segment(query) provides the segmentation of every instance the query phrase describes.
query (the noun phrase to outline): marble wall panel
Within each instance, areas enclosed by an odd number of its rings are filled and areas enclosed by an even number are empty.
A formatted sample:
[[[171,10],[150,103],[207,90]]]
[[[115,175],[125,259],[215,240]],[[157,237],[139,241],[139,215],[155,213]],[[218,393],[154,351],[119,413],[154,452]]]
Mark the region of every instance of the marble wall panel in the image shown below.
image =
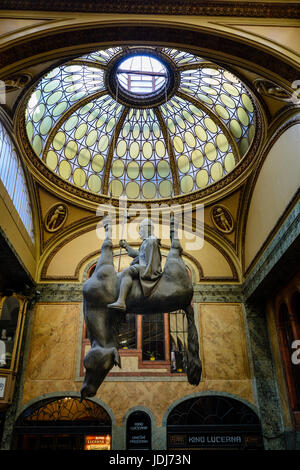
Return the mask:
[[[35,309],[34,314],[32,334],[24,387],[23,401],[26,400],[26,395],[30,389],[30,395],[38,396],[41,391],[41,382],[44,383],[43,389],[43,393],[47,393],[50,391],[65,390],[72,389],[72,383],[74,379],[78,339],[78,330],[80,310],[81,306],[80,303],[37,303]]]
[[[203,378],[210,380],[244,380],[250,378],[249,365],[248,361],[241,305],[235,304],[230,304],[226,305],[217,303],[213,304],[199,304],[199,318],[200,336],[201,354],[203,366]]]

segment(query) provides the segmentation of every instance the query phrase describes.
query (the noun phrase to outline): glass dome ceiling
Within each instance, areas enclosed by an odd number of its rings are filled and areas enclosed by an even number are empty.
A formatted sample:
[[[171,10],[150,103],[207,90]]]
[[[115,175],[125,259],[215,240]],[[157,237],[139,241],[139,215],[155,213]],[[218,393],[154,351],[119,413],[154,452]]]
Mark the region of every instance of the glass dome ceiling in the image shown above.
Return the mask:
[[[116,197],[125,196],[133,200],[149,200],[187,194],[204,188],[218,181],[232,171],[248,150],[254,137],[255,125],[255,115],[253,102],[247,88],[232,74],[216,64],[186,52],[168,48],[140,47],[118,47],[101,50],[76,58],[51,70],[36,85],[27,104],[25,120],[27,135],[35,154],[42,159],[49,169],[68,182],[89,192]]]

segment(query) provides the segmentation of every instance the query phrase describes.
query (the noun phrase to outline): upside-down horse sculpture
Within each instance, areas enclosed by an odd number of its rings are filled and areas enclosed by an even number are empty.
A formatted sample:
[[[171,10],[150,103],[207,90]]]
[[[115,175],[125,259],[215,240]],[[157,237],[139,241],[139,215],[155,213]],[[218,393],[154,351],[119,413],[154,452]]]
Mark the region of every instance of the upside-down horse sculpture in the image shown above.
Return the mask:
[[[193,287],[187,270],[181,256],[182,248],[179,240],[176,235],[174,218],[171,217],[170,233],[171,247],[166,260],[164,270],[161,269],[160,241],[153,235],[153,224],[149,219],[145,219],[140,226],[140,235],[143,241],[138,252],[132,249],[124,240],[120,240],[120,246],[125,248],[129,256],[134,258],[130,266],[119,273],[115,271],[113,260],[113,246],[111,238],[111,224],[108,216],[103,221],[105,232],[105,238],[102,245],[100,257],[92,275],[85,283],[83,287],[83,305],[88,337],[91,343],[91,348],[84,358],[85,374],[84,382],[81,391],[81,400],[87,397],[95,396],[99,387],[110,370],[116,365],[121,366],[120,357],[118,351],[118,327],[123,316],[127,313],[143,314],[164,313],[173,312],[180,309],[184,310],[188,324],[187,374],[189,384],[198,385],[201,378],[201,362],[199,356],[199,346],[197,332],[194,321],[194,313],[191,303],[193,295]]]

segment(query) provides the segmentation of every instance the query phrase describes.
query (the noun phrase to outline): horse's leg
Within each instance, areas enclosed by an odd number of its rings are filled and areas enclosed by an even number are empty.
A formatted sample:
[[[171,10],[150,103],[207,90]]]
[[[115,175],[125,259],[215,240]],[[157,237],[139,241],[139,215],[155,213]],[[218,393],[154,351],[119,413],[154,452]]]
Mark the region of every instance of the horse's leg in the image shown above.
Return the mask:
[[[81,399],[95,395],[99,387],[110,370],[115,365],[120,365],[120,359],[118,351],[118,331],[119,319],[118,315],[111,315],[106,305],[115,300],[117,293],[117,279],[113,263],[112,242],[110,236],[110,228],[109,223],[104,223],[106,236],[101,249],[101,254],[96,266],[95,270],[91,277],[85,284],[83,289],[84,303],[84,315],[88,333],[91,344],[91,348],[84,359],[85,373],[85,377],[81,392]]]
[[[194,312],[191,304],[184,309],[186,314],[188,325],[188,342],[187,365],[187,374],[188,380],[191,385],[198,385],[201,379],[202,365],[199,356],[199,346],[197,330],[195,325],[194,316]]]

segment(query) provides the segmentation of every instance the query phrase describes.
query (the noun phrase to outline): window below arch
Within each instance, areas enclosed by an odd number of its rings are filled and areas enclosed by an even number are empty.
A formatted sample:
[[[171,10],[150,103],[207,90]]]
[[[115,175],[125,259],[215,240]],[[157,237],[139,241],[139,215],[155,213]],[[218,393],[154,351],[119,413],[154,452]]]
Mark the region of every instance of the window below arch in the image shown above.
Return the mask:
[[[16,149],[6,129],[0,120],[0,180],[3,184],[30,238],[34,241],[33,223],[32,216],[32,212],[28,190],[26,181],[20,158],[18,157]]]

